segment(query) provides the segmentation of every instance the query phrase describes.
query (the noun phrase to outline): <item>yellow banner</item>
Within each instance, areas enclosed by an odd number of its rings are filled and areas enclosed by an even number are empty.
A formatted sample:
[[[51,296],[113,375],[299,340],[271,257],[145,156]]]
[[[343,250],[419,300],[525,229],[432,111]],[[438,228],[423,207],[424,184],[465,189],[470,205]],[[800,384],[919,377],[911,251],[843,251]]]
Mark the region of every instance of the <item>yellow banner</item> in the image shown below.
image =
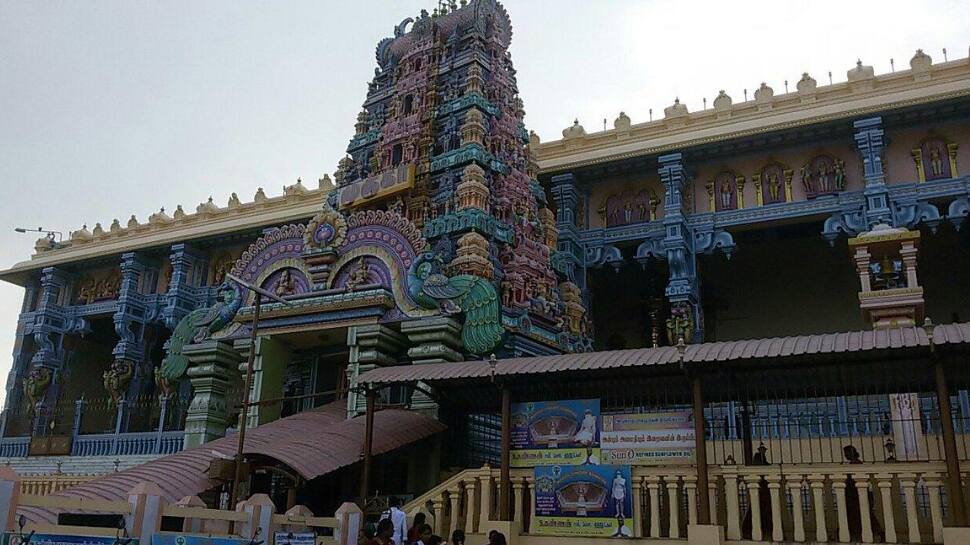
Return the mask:
[[[600,448],[594,448],[589,451],[585,448],[566,448],[564,449],[537,449],[511,450],[510,455],[511,467],[528,467],[550,465],[583,465],[587,463],[599,464]]]
[[[551,517],[537,516],[529,532],[540,535],[575,537],[633,537],[632,519],[625,521],[623,527],[619,524],[622,519],[585,517],[581,518],[573,517]]]

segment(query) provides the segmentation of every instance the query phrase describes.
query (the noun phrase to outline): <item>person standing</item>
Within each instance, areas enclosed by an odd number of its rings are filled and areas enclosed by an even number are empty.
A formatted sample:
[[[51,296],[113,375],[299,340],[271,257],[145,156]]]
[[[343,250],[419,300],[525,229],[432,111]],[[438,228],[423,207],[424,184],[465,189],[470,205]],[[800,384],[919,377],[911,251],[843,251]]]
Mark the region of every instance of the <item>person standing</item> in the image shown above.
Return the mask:
[[[395,545],[407,545],[406,536],[406,530],[407,526],[406,519],[406,514],[400,509],[401,501],[398,497],[394,496],[389,499],[389,509],[382,514],[381,520],[387,519],[391,521],[393,530],[392,532],[390,544]]]
[[[410,544],[419,541],[421,528],[425,525],[426,519],[426,515],[422,512],[418,512],[414,517],[412,524],[407,534],[407,543]]]

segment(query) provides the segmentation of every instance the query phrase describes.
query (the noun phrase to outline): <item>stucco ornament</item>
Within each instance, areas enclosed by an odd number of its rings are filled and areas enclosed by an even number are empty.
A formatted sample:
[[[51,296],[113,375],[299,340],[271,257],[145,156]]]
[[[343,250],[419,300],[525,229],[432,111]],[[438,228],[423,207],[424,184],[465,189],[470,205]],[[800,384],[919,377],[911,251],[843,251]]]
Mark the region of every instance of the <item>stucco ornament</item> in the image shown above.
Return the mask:
[[[304,244],[306,249],[313,249],[336,248],[343,244],[347,233],[347,222],[343,215],[334,210],[329,203],[325,201],[322,211],[317,214],[308,222],[304,235]]]
[[[45,367],[34,367],[24,380],[23,386],[25,395],[30,403],[30,408],[35,406],[43,399],[52,380],[52,375],[51,370]]]
[[[244,300],[235,284],[226,279],[220,287],[218,302],[211,307],[195,310],[184,317],[176,326],[168,343],[168,351],[160,366],[155,371],[155,382],[165,395],[170,394],[178,380],[184,375],[189,363],[188,358],[181,352],[185,345],[205,340],[231,323]]]
[[[103,385],[105,389],[109,394],[112,405],[117,405],[120,400],[124,399],[129,384],[134,372],[134,365],[130,360],[124,359],[118,359],[113,362],[109,368],[103,374]]]
[[[408,275],[408,287],[412,299],[423,307],[430,309],[439,309],[446,314],[465,313],[465,319],[462,331],[462,341],[465,349],[474,354],[486,354],[500,343],[504,334],[501,319],[498,295],[494,285],[489,281],[477,276],[464,274],[447,277],[442,274],[434,272],[436,263],[440,267],[440,260],[434,253],[426,252],[418,256],[410,268]]]

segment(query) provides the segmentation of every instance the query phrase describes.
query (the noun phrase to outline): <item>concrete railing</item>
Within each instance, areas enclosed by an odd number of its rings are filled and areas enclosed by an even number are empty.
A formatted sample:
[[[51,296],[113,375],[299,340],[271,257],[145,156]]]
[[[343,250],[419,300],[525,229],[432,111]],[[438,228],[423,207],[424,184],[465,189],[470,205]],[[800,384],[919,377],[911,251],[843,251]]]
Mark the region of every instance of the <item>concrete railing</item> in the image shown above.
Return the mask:
[[[7,467],[0,468],[0,530],[15,533],[19,532],[17,510],[22,507],[42,508],[56,513],[92,513],[123,515],[128,534],[142,543],[152,543],[152,536],[174,533],[161,531],[162,517],[182,519],[182,531],[178,535],[191,534],[210,537],[232,537],[248,540],[256,536],[269,545],[273,545],[274,531],[302,532],[320,529],[332,529],[333,537],[321,541],[338,545],[357,545],[358,534],[363,522],[363,513],[354,503],[344,503],[332,517],[315,517],[305,506],[297,506],[282,514],[276,514],[272,500],[266,494],[258,494],[238,503],[234,511],[209,509],[198,496],[189,496],[175,503],[169,503],[163,498],[161,489],[155,484],[144,482],[137,485],[130,491],[127,500],[110,501],[64,496],[23,494],[23,479]],[[65,536],[86,536],[115,537],[118,529],[81,526],[70,526],[29,520],[22,531]]]
[[[726,542],[895,543],[944,543],[946,518],[944,512],[946,467],[942,462],[899,462],[895,463],[740,466],[735,465],[709,466],[709,491],[699,491],[693,466],[634,467],[632,479],[633,502],[632,531],[634,539],[686,541],[689,529],[698,523],[698,501],[709,501],[713,525],[721,526]],[[498,527],[499,470],[487,467],[462,471],[403,507],[409,516],[425,511],[437,534],[448,535],[457,528],[476,536]],[[505,527],[518,543],[532,543],[532,524],[535,519],[533,471],[514,468],[511,473],[512,520]],[[556,538],[566,543],[570,538]]]

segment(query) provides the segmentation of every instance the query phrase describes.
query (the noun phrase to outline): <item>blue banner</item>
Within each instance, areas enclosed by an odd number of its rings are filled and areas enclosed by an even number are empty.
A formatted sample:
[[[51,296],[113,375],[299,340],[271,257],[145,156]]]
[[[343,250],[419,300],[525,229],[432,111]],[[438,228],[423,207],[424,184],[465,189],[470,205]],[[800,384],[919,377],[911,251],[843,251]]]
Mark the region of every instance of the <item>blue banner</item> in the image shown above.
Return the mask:
[[[511,462],[512,467],[529,467],[543,465],[578,465],[599,463],[600,427],[600,399],[545,402],[535,402],[517,403],[512,405]]]
[[[115,545],[117,537],[89,536],[46,534],[40,534],[34,533],[30,539],[30,545]],[[20,545],[22,541],[21,535],[17,532],[8,532],[3,534],[3,541],[4,545]],[[139,539],[132,539],[130,545],[138,545]]]
[[[588,465],[584,466],[557,466],[535,467],[534,472],[536,486],[535,503],[536,523],[531,531],[536,534],[545,535],[598,537],[631,537],[633,533],[632,490],[631,470],[629,466]]]

